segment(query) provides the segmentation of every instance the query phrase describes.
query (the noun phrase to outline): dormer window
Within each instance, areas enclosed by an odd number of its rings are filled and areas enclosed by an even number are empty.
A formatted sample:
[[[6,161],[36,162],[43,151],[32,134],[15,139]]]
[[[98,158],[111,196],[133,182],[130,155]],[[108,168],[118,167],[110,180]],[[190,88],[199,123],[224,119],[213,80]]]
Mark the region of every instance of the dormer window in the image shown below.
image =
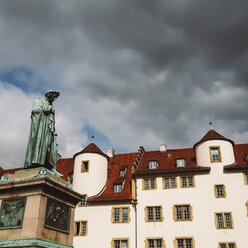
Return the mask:
[[[247,152],[245,159],[248,163],[248,154]]]
[[[124,177],[126,174],[127,168],[123,168],[125,169],[121,169],[119,175],[121,176],[119,177]]]
[[[186,159],[184,158],[179,158],[181,159],[176,159],[176,167],[185,167],[186,165]]]
[[[221,158],[220,147],[212,147],[208,148],[210,149],[210,157],[211,163],[220,162],[221,162]]]
[[[123,184],[115,184],[114,187],[114,191],[115,193],[122,192],[123,188]]]
[[[149,169],[157,169],[159,165],[158,161],[154,160],[150,161],[149,160],[148,165]]]
[[[73,183],[73,171],[72,173],[68,173],[67,177],[67,181],[70,181],[68,182]]]

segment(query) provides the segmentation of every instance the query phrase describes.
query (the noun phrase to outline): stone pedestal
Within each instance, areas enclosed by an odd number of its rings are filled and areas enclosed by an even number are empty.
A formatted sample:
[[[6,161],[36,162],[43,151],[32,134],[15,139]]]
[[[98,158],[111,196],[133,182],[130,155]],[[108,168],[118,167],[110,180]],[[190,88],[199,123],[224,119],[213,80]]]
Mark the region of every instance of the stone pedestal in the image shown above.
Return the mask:
[[[70,183],[65,181],[55,174],[44,168],[33,169],[17,171],[15,174],[5,175],[1,178],[0,185],[0,247],[32,247],[67,248],[72,247],[74,224],[74,211],[75,205],[81,200],[81,195],[72,190]]]

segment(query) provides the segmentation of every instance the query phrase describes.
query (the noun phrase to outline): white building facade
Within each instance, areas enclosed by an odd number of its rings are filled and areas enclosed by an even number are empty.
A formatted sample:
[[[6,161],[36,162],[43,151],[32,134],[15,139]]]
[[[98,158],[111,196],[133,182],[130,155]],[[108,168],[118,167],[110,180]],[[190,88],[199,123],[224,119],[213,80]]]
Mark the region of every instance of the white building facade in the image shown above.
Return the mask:
[[[163,144],[158,151],[146,151],[141,146],[138,152],[122,154],[109,153],[110,157],[105,154],[93,143],[89,145],[79,153],[75,154],[73,159],[62,159],[58,164],[57,168],[66,176],[73,179],[73,189],[82,195],[82,200],[78,205],[75,212],[75,225],[74,248],[81,248],[99,247],[104,248],[197,248],[248,248],[246,233],[248,229],[248,144],[237,144],[211,129],[193,148],[177,149],[168,149]]]

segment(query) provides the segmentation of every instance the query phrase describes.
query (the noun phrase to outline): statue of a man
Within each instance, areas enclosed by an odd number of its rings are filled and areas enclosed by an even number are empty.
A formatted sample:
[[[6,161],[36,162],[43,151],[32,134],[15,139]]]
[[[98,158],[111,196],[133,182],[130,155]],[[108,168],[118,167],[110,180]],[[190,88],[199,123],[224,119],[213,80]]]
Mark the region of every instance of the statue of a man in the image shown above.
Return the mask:
[[[55,110],[52,104],[54,100],[61,94],[57,91],[51,90],[45,93],[45,97],[43,97],[36,99],[33,105],[31,116],[31,125],[28,143],[25,160],[24,167],[34,167],[43,166],[56,172],[56,164],[58,159],[58,155],[56,137],[57,135],[55,131]]]

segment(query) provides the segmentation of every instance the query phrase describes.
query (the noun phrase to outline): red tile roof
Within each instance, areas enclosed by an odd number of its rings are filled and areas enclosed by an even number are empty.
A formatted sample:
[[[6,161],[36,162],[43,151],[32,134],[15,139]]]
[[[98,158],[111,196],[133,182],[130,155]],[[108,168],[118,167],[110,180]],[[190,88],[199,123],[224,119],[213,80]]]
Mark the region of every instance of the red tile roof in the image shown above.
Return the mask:
[[[234,146],[234,142],[231,140],[226,138],[214,130],[209,130],[204,136],[201,140],[194,145],[194,148],[199,144],[209,140],[225,140],[231,142]]]
[[[74,166],[74,159],[72,158],[63,158],[65,159],[61,159],[57,162],[56,169],[56,170],[64,176],[61,177],[65,180],[68,180],[68,175],[72,175],[73,174]]]
[[[99,154],[105,156],[108,160],[109,158],[106,154],[102,152],[100,148],[95,144],[93,143],[91,143],[87,146],[81,151],[75,154],[73,157],[74,159],[77,155],[85,153],[94,153]]]
[[[190,148],[185,148],[187,149],[174,149],[168,150],[165,152],[155,151],[145,152],[135,173],[136,176],[141,175],[149,174],[168,173],[174,172],[179,173],[177,172],[198,171],[204,171],[208,172],[210,170],[209,167],[205,167],[199,166],[196,163],[195,153],[194,149]],[[184,167],[176,167],[176,159],[185,159],[186,161],[186,166]],[[149,169],[148,165],[149,161],[153,161],[156,160],[159,164],[159,166],[155,169]]]
[[[234,146],[235,164],[231,165],[228,165],[223,168],[226,170],[240,170],[245,169],[243,170],[248,170],[248,144],[237,144]]]
[[[16,172],[14,171],[22,170],[25,168],[21,167],[9,169],[4,170],[1,166],[0,168],[0,177],[5,174],[13,174]]]
[[[112,158],[110,158],[108,166],[108,180],[105,189],[97,196],[88,199],[89,202],[116,201],[131,200],[132,198],[131,186],[132,172],[132,166],[135,160],[136,156],[137,153],[127,153],[125,154],[117,154]],[[124,186],[122,192],[114,193],[114,185],[117,184],[121,184],[124,183]],[[125,166],[127,169],[126,173],[124,177],[120,177],[120,170],[124,168]]]
[[[177,174],[184,173],[208,173],[211,169],[208,167],[199,166],[196,164],[195,151],[193,148],[186,148],[184,149],[170,149],[165,152],[155,151],[144,151],[135,153],[115,154],[114,157],[109,159],[108,168],[108,180],[104,190],[94,197],[89,198],[88,201],[92,203],[112,201],[129,201],[132,199],[131,184],[132,177],[151,176],[161,175],[171,173]],[[229,166],[225,166],[225,169],[239,170],[240,168],[244,169],[248,168],[248,161],[246,161],[246,156],[248,153],[248,144],[240,144],[238,145],[234,145],[234,151],[236,162],[234,165]],[[73,165],[74,161],[72,157],[67,159],[61,159],[57,165],[57,170],[64,175],[62,178],[67,179],[67,175],[73,173]],[[158,161],[159,165],[158,169],[148,169],[148,162],[154,160]],[[123,192],[114,193],[114,184],[124,184]],[[186,159],[186,166],[177,168],[176,165],[176,159]],[[120,170],[123,170],[124,168],[128,168],[124,177],[120,177]],[[136,161],[137,163],[137,168],[133,175],[132,173],[132,168]]]

